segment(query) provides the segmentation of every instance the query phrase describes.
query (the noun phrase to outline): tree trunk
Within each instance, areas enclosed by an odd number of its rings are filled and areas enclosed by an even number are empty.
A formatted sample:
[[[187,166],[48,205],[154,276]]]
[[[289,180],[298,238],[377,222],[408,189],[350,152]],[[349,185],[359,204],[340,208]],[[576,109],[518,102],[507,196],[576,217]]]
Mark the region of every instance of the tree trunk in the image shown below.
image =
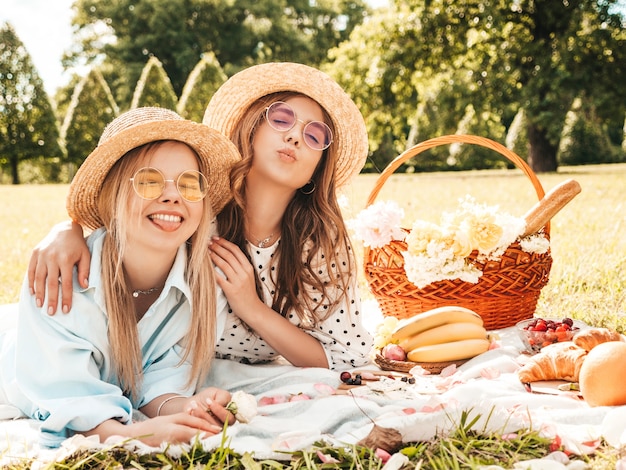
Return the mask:
[[[12,178],[12,184],[16,185],[20,184],[18,168],[18,162],[17,158],[12,158],[10,162]]]
[[[553,172],[557,170],[557,158],[556,158],[558,147],[550,142],[547,136],[547,130],[541,129],[529,122],[527,126],[527,133],[529,144],[528,164],[535,173]]]

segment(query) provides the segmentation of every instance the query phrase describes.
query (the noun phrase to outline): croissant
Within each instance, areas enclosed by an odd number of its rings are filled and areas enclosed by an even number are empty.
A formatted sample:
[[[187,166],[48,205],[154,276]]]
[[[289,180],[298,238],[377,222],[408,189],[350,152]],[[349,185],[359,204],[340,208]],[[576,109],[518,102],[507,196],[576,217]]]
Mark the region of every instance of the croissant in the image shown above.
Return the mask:
[[[573,342],[578,346],[582,348],[587,352],[588,352],[594,347],[601,343],[611,341],[623,341],[622,335],[613,330],[606,328],[591,328],[589,329],[582,330],[573,337]]]
[[[518,377],[522,383],[527,383],[548,380],[565,380],[573,382],[578,382],[579,372],[587,352],[570,341],[553,344],[542,348],[541,352],[534,356],[524,365],[518,371]]]

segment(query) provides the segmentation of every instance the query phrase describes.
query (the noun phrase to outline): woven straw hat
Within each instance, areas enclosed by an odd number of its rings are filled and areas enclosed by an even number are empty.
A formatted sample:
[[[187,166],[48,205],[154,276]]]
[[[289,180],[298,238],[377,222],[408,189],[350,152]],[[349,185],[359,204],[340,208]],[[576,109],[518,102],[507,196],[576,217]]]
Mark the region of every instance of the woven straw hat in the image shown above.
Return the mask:
[[[368,138],[364,119],[356,105],[343,89],[330,77],[317,69],[300,64],[299,63],[268,63],[250,67],[234,75],[225,82],[212,97],[205,112],[203,123],[210,127],[218,130],[230,138],[245,112],[253,102],[264,96],[278,92],[290,91],[304,94],[318,102],[331,117],[335,130],[333,139],[338,149],[336,167],[336,183],[338,187],[346,184],[361,171],[368,153]]]
[[[202,124],[186,120],[173,111],[163,108],[143,107],[130,110],[113,120],[104,130],[97,146],[81,165],[71,183],[66,203],[69,216],[84,227],[95,229],[103,225],[97,206],[97,197],[106,176],[114,164],[129,151],[144,144],[160,140],[171,140],[183,142],[191,147],[209,170],[206,176],[210,190],[206,198],[211,203],[214,214],[217,214],[231,197],[229,175],[231,166],[242,158],[234,144],[220,133]]]

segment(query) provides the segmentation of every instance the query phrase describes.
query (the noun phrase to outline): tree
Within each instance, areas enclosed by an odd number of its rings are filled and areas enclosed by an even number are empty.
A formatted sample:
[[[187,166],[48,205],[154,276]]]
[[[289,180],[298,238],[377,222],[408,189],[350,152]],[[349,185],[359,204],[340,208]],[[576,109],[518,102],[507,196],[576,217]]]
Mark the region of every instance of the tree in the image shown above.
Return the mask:
[[[177,106],[177,112],[183,117],[198,122],[202,122],[205,110],[208,103],[213,95],[217,90],[228,78],[213,53],[206,53],[194,68],[188,78]]]
[[[98,68],[93,68],[81,81],[75,88],[61,129],[61,135],[67,150],[67,157],[70,164],[79,166],[98,144],[99,138],[107,124],[113,120],[119,113],[119,109],[107,84]]]
[[[0,30],[0,168],[10,168],[12,184],[20,184],[18,167],[21,161],[42,157],[61,157],[63,153],[58,141],[59,132],[50,100],[44,89],[42,81],[33,65],[29,54],[9,23],[5,23]]]
[[[137,83],[131,104],[131,108],[147,106],[153,106],[175,110],[177,105],[178,100],[167,74],[163,68],[161,63],[156,57],[152,56],[147,62]]]
[[[113,64],[118,79],[115,84],[117,101],[123,108],[129,103],[132,91],[124,85],[136,83],[149,56],[158,57],[171,80],[175,93],[180,96],[187,78],[204,53],[213,52],[220,63],[229,74],[251,64],[276,60],[293,60],[314,65],[321,63],[326,58],[326,51],[346,39],[356,24],[360,23],[367,11],[363,0],[318,0],[314,2],[295,0],[233,0],[226,2],[218,0],[120,0],[113,2],[106,0],[76,0],[73,24],[77,29],[76,36],[80,41],[65,58],[66,65],[105,58],[106,62]]]
[[[519,109],[524,108],[529,145],[528,163],[537,173],[557,169],[557,151],[566,114],[575,98],[584,94],[596,104],[599,118],[619,123],[623,115],[626,90],[621,84],[626,77],[626,37],[622,15],[612,9],[617,0],[571,0],[567,2],[544,0],[522,0],[512,3],[507,0],[470,0],[462,3],[451,0],[395,0],[389,12],[376,13],[371,21],[355,29],[349,41],[331,52],[332,71],[344,87],[365,103],[367,94],[375,112],[373,119],[386,124],[396,142],[407,142],[401,129],[410,130],[419,119],[415,111],[436,103],[444,96],[457,96],[453,106],[439,106],[439,119],[447,120],[448,109],[456,112],[471,103],[480,113],[485,108],[500,116],[503,125],[508,127]]]

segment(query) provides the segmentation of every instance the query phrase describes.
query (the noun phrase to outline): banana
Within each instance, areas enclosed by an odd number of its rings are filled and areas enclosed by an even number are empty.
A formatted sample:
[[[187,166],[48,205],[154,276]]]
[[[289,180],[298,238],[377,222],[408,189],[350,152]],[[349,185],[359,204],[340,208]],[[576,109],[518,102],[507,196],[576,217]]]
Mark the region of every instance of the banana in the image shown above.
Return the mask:
[[[487,330],[481,324],[466,322],[459,322],[457,323],[449,323],[438,326],[401,340],[398,343],[401,348],[408,352],[419,347],[456,341],[467,339],[487,339]]]
[[[483,326],[483,321],[481,316],[469,309],[458,306],[443,306],[416,315],[408,319],[400,321],[392,333],[391,338],[391,342],[399,343],[403,339],[408,338],[424,331],[446,324],[459,322],[474,323]]]
[[[454,341],[444,343],[419,347],[410,351],[407,356],[409,361],[416,362],[442,362],[468,359],[485,352],[489,349],[489,340],[485,339],[464,339],[466,340]]]

